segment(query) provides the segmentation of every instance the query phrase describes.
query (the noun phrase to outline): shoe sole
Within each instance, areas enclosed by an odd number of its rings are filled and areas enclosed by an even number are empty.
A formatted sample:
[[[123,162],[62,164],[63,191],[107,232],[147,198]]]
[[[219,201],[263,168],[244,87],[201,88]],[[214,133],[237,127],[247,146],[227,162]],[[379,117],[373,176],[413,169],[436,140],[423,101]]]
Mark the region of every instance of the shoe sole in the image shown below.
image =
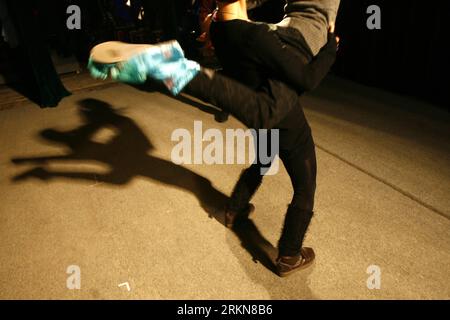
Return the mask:
[[[278,272],[278,275],[283,278],[293,274],[294,273],[298,271],[304,270],[314,265],[315,263],[315,259],[310,262],[301,266],[291,270],[287,272],[283,272],[283,273]]]
[[[183,55],[182,50],[177,41],[173,40],[157,44],[159,45],[139,44],[131,44],[118,41],[108,41],[95,46],[90,53],[90,59],[98,63],[107,64],[112,64],[127,61],[137,55],[153,49],[161,51],[161,55],[171,55],[170,49],[175,49],[176,54]]]

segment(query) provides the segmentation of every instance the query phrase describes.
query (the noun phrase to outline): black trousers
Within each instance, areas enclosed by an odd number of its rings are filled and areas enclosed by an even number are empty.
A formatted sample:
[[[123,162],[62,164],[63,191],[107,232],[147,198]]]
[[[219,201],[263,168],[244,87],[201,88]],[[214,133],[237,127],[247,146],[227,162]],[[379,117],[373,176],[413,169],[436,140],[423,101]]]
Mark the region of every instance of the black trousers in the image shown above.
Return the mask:
[[[316,183],[316,160],[314,147],[307,146],[307,150],[300,147],[290,150],[283,150],[279,155],[290,177],[293,189],[293,196],[291,202],[288,206],[280,239],[278,244],[280,255],[285,256],[294,256],[299,255],[307,229],[313,216],[314,198]],[[261,175],[261,164],[257,163],[243,171],[232,193],[228,209],[237,212],[242,211],[247,209],[251,199],[261,184],[263,179],[263,175]]]
[[[293,198],[288,207],[281,236],[278,245],[281,256],[299,256],[305,234],[313,214],[314,198],[316,183],[316,163],[315,148],[310,129],[300,103],[298,93],[283,82],[269,78],[268,67],[264,65],[265,59],[261,59],[262,52],[254,55],[250,48],[279,45],[279,39],[274,39],[272,33],[267,33],[268,29],[261,25],[262,29],[255,30],[255,26],[233,22],[212,24],[211,34],[218,55],[229,77],[218,74],[211,76],[201,73],[187,86],[186,92],[215,105],[229,112],[250,128],[259,129],[279,129],[279,155],[287,170],[293,186]],[[262,182],[261,165],[257,163],[245,170],[241,175],[231,196],[229,209],[237,211],[244,210]],[[265,51],[269,54],[279,48],[273,48]],[[254,45],[248,47],[248,41],[252,41]],[[293,51],[288,54],[300,54]],[[282,59],[276,63],[283,63]],[[305,63],[309,60],[305,57]]]

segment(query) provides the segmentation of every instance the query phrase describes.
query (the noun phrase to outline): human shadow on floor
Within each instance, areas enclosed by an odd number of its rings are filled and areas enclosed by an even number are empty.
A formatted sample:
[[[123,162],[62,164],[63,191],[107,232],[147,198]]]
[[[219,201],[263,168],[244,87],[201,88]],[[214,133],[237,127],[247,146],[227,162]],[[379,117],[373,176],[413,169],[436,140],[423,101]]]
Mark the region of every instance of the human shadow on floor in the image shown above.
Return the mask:
[[[170,93],[164,85],[158,82],[149,80],[143,84],[129,84],[134,88],[140,91],[149,92],[158,92],[166,96],[176,100],[184,104],[189,105],[198,109],[201,111],[214,116],[215,121],[222,123],[227,121],[229,117],[228,113],[219,109],[215,107],[194,99],[187,95],[181,94],[175,96]]]
[[[74,172],[48,170],[42,166],[36,167],[13,178],[14,182],[33,177],[45,180],[56,178],[65,178],[101,182],[117,185],[126,185],[138,176],[145,177],[191,192],[197,197],[202,207],[211,214],[219,207],[225,204],[227,197],[212,186],[209,180],[183,167],[166,160],[148,154],[153,148],[151,142],[132,119],[121,114],[106,103],[95,99],[87,99],[80,102],[80,114],[84,121],[82,125],[76,129],[64,132],[51,129],[46,129],[40,132],[40,136],[50,142],[60,144],[69,148],[69,153],[62,155],[41,156],[37,157],[12,159],[13,163],[18,164],[31,163],[43,165],[49,162],[60,162],[78,160],[82,161],[93,160],[105,164],[111,169],[106,173],[84,171]],[[94,135],[104,128],[108,128],[114,130],[114,136],[106,143],[100,143],[93,140]]]
[[[16,182],[31,178],[46,180],[58,178],[107,183],[114,185],[125,185],[129,183],[136,177],[145,177],[193,193],[209,216],[224,225],[224,208],[228,197],[213,187],[209,180],[184,167],[151,155],[153,146],[144,133],[132,119],[123,115],[108,104],[102,101],[94,99],[87,99],[79,101],[79,111],[84,123],[74,130],[64,131],[46,129],[40,132],[40,136],[50,143],[55,143],[63,146],[69,150],[67,154],[30,157],[13,158],[12,162],[16,164],[33,164],[38,166],[12,178]],[[256,259],[273,272],[273,266],[269,257],[275,249],[260,233],[252,221],[249,220],[235,229],[235,233],[240,239],[244,248]],[[105,164],[111,169],[106,173],[92,171],[61,171],[49,170],[44,166],[48,163],[75,161],[94,161]],[[113,129],[115,135],[105,143],[95,141],[94,136],[103,128]]]

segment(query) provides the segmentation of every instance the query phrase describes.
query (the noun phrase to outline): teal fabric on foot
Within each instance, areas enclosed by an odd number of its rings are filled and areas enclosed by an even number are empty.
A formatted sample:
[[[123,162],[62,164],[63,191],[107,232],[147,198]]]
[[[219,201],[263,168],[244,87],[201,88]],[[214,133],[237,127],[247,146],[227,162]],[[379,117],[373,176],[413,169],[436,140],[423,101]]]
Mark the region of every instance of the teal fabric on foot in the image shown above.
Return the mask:
[[[174,62],[168,62],[160,64],[159,67],[154,69],[149,75],[153,79],[162,81],[173,95],[178,95],[184,88],[197,74],[200,70],[200,66],[197,62],[184,58]]]
[[[104,64],[96,62],[91,59],[88,64],[88,68],[91,74],[95,78],[106,79],[109,75],[113,80],[129,83],[139,84],[143,83],[149,78],[156,80],[162,81],[171,92],[172,94],[177,95],[192,79],[200,70],[200,65],[193,61],[186,59],[182,50],[178,42],[174,42],[162,44],[148,49],[126,61],[113,64]]]

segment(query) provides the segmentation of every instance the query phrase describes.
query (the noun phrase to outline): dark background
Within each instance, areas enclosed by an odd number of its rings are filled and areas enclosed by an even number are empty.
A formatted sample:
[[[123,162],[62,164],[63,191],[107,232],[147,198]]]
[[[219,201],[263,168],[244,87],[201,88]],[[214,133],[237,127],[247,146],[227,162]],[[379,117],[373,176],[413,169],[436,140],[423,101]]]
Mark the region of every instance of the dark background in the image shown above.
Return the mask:
[[[331,71],[336,75],[368,85],[385,89],[398,93],[413,96],[428,101],[446,109],[450,108],[450,47],[448,43],[450,39],[450,1],[442,0],[419,1],[415,0],[341,0],[336,26],[336,33],[340,36],[341,40],[336,63]],[[251,15],[255,18],[270,22],[278,22],[282,17],[285,0],[271,0],[263,6],[253,11]],[[368,30],[367,25],[367,20],[370,15],[366,13],[369,5],[378,5],[381,10],[381,30]]]
[[[449,52],[450,8],[449,1],[441,0],[420,1],[412,0],[379,1],[373,0],[342,0],[337,21],[337,31],[342,40],[334,73],[368,85],[384,88],[392,91],[419,97],[447,108],[450,106]],[[367,8],[371,4],[379,5],[381,9],[382,30],[367,30],[366,25],[366,20],[369,15],[365,13]]]
[[[450,95],[448,34],[450,19],[450,3],[446,0],[417,1],[413,0],[342,0],[338,16],[336,30],[341,39],[337,60],[332,72],[339,76],[365,84],[416,97],[433,103],[444,108],[450,106]],[[8,0],[11,5],[12,15],[24,25],[20,39],[32,39],[35,47],[38,40],[48,50],[63,56],[74,55],[84,66],[92,46],[103,41],[118,40],[133,42],[156,42],[171,38],[177,38],[190,55],[202,59],[198,52],[200,46],[195,39],[199,35],[198,18],[198,6],[192,6],[190,0],[134,0],[132,9],[123,5],[127,1],[115,0]],[[275,23],[281,19],[284,0],[270,0],[265,5],[252,11],[250,17]],[[71,4],[78,4],[82,9],[82,30],[68,31],[64,24],[68,16],[64,10]],[[382,30],[369,30],[365,25],[369,16],[366,12],[368,6],[374,4],[381,7]],[[3,43],[0,47],[0,72],[4,71],[1,66],[10,66],[9,60],[12,55],[17,56],[17,49],[11,54],[6,52],[7,46]],[[142,6],[147,9],[145,19],[137,20],[136,8]],[[30,21],[29,17],[33,17],[33,25],[25,25]]]

